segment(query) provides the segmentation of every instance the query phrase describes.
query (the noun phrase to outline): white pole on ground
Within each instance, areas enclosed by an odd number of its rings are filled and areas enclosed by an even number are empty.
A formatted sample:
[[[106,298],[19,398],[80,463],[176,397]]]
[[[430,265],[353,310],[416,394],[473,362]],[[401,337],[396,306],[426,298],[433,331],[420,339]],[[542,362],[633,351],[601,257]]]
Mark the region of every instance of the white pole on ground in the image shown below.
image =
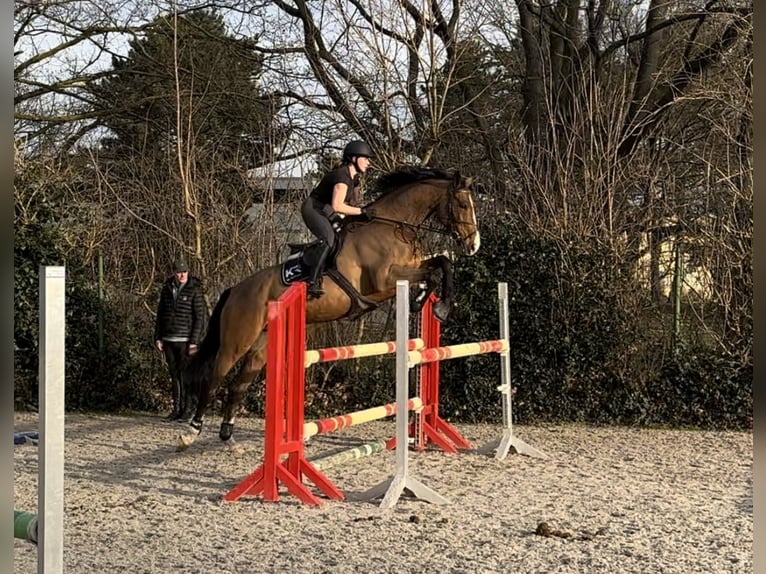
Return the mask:
[[[498,284],[499,325],[499,338],[508,341],[508,350],[500,353],[501,385],[496,389],[501,392],[503,427],[503,433],[502,437],[483,447],[481,452],[488,452],[494,449],[496,459],[503,460],[508,454],[511,447],[516,453],[538,458],[549,458],[546,454],[524,442],[513,434],[512,409],[511,369],[510,358],[509,323],[509,308],[507,283],[502,282]]]
[[[391,509],[397,502],[405,489],[418,498],[434,503],[448,503],[447,499],[408,474],[408,418],[409,373],[410,365],[407,344],[409,337],[409,282],[405,280],[398,280],[396,286],[396,349],[396,400],[397,404],[396,423],[396,464],[394,476],[371,488],[364,496],[371,500],[385,494],[379,508]]]
[[[64,409],[65,394],[64,387],[65,359],[65,266],[40,266],[40,319],[39,378],[39,420],[38,513],[38,574],[61,574],[63,570],[64,490],[64,436],[65,432]]]

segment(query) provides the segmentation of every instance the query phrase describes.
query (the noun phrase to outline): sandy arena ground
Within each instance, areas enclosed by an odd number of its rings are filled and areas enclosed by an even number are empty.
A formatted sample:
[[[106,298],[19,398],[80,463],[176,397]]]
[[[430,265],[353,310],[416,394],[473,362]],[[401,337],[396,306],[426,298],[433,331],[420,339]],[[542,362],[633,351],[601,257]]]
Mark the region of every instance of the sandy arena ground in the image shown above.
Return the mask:
[[[413,573],[628,574],[753,573],[753,433],[680,431],[575,426],[515,427],[516,436],[549,455],[546,461],[514,454],[501,461],[478,454],[446,455],[437,451],[410,453],[410,474],[449,499],[449,504],[438,505],[403,496],[393,510],[380,510],[378,502],[360,501],[361,494],[393,474],[394,452],[385,452],[324,471],[349,499],[309,508],[287,493],[278,504],[251,497],[234,503],[223,503],[222,496],[261,463],[263,420],[240,419],[234,434],[246,451],[242,456],[223,448],[217,436],[219,418],[210,418],[198,442],[185,452],[175,452],[175,437],[186,426],[161,422],[159,418],[68,414],[66,420],[65,515],[65,570],[66,574],[161,573],[207,574],[314,573]],[[14,446],[15,509],[36,512],[38,453],[34,445]],[[313,439],[307,450],[308,457],[394,434],[393,420],[363,425]],[[14,573],[36,574],[36,546],[17,539],[14,546]],[[499,427],[456,425],[474,445],[481,446],[500,436]],[[36,414],[15,414],[15,431],[37,429]],[[554,532],[546,537],[535,532],[542,521]]]

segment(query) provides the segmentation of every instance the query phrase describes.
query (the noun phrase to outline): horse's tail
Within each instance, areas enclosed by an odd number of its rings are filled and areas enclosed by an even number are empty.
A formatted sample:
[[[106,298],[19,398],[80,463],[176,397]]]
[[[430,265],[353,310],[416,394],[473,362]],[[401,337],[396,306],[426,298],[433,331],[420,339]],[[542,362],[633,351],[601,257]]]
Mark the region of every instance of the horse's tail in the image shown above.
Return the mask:
[[[212,374],[212,367],[220,345],[221,333],[220,321],[222,310],[230,294],[230,287],[222,292],[214,308],[207,325],[206,333],[196,353],[188,362],[185,371],[185,382],[188,390],[199,398],[202,390],[207,388]]]

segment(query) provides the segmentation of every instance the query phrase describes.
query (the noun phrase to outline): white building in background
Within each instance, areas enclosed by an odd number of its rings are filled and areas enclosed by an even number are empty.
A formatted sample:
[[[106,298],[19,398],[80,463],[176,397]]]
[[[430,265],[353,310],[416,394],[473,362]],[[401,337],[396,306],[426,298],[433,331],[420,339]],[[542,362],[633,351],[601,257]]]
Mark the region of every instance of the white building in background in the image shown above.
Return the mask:
[[[697,251],[705,248],[704,241],[698,236],[685,234],[680,238],[681,244],[681,271],[682,275],[681,292],[682,297],[692,297],[707,301],[711,299],[713,294],[713,280],[710,270],[702,263]],[[676,270],[676,254],[679,238],[677,234],[669,230],[666,236],[661,239],[657,249],[658,257],[656,264],[659,276],[659,290],[664,297],[670,300],[672,296]],[[641,285],[648,290],[652,290],[652,255],[649,242],[649,233],[641,233],[639,250],[641,254],[636,264],[636,275]],[[669,229],[677,227],[678,223],[670,220],[664,223]]]
[[[301,204],[316,184],[314,180],[310,178],[297,176],[283,176],[281,177],[257,177],[253,179],[254,197],[254,202],[245,212],[246,218],[256,226],[269,226],[276,244],[281,251],[287,252],[287,243],[309,242],[313,237],[302,221],[300,210]]]

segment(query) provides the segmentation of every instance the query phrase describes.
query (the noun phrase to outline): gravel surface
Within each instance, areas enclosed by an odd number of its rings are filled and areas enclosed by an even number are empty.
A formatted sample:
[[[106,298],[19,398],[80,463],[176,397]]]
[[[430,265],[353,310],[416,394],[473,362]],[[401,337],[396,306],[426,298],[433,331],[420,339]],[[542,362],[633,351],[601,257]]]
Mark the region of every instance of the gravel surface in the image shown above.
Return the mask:
[[[319,507],[307,507],[287,492],[277,504],[252,497],[228,504],[221,497],[261,463],[263,420],[240,418],[234,433],[244,454],[225,449],[217,437],[218,418],[211,418],[197,442],[184,452],[175,451],[175,438],[185,425],[161,422],[157,416],[66,415],[64,571],[68,574],[141,573],[419,573],[626,574],[753,573],[753,433],[713,432],[577,426],[515,426],[515,435],[549,455],[545,460],[513,454],[501,461],[474,453],[447,455],[437,451],[409,453],[411,475],[450,500],[442,506],[403,496],[392,510],[381,510],[377,502],[363,501],[363,492],[393,475],[394,453],[387,451],[323,471],[348,496],[346,501],[324,501]],[[307,449],[308,458],[395,434],[393,421],[380,421],[313,438]],[[36,445],[14,445],[15,509],[36,512],[38,457]],[[37,573],[36,547],[25,541],[14,541],[14,573]],[[499,437],[500,428],[488,425],[455,425],[476,447]],[[16,413],[15,431],[37,429],[36,414]]]

